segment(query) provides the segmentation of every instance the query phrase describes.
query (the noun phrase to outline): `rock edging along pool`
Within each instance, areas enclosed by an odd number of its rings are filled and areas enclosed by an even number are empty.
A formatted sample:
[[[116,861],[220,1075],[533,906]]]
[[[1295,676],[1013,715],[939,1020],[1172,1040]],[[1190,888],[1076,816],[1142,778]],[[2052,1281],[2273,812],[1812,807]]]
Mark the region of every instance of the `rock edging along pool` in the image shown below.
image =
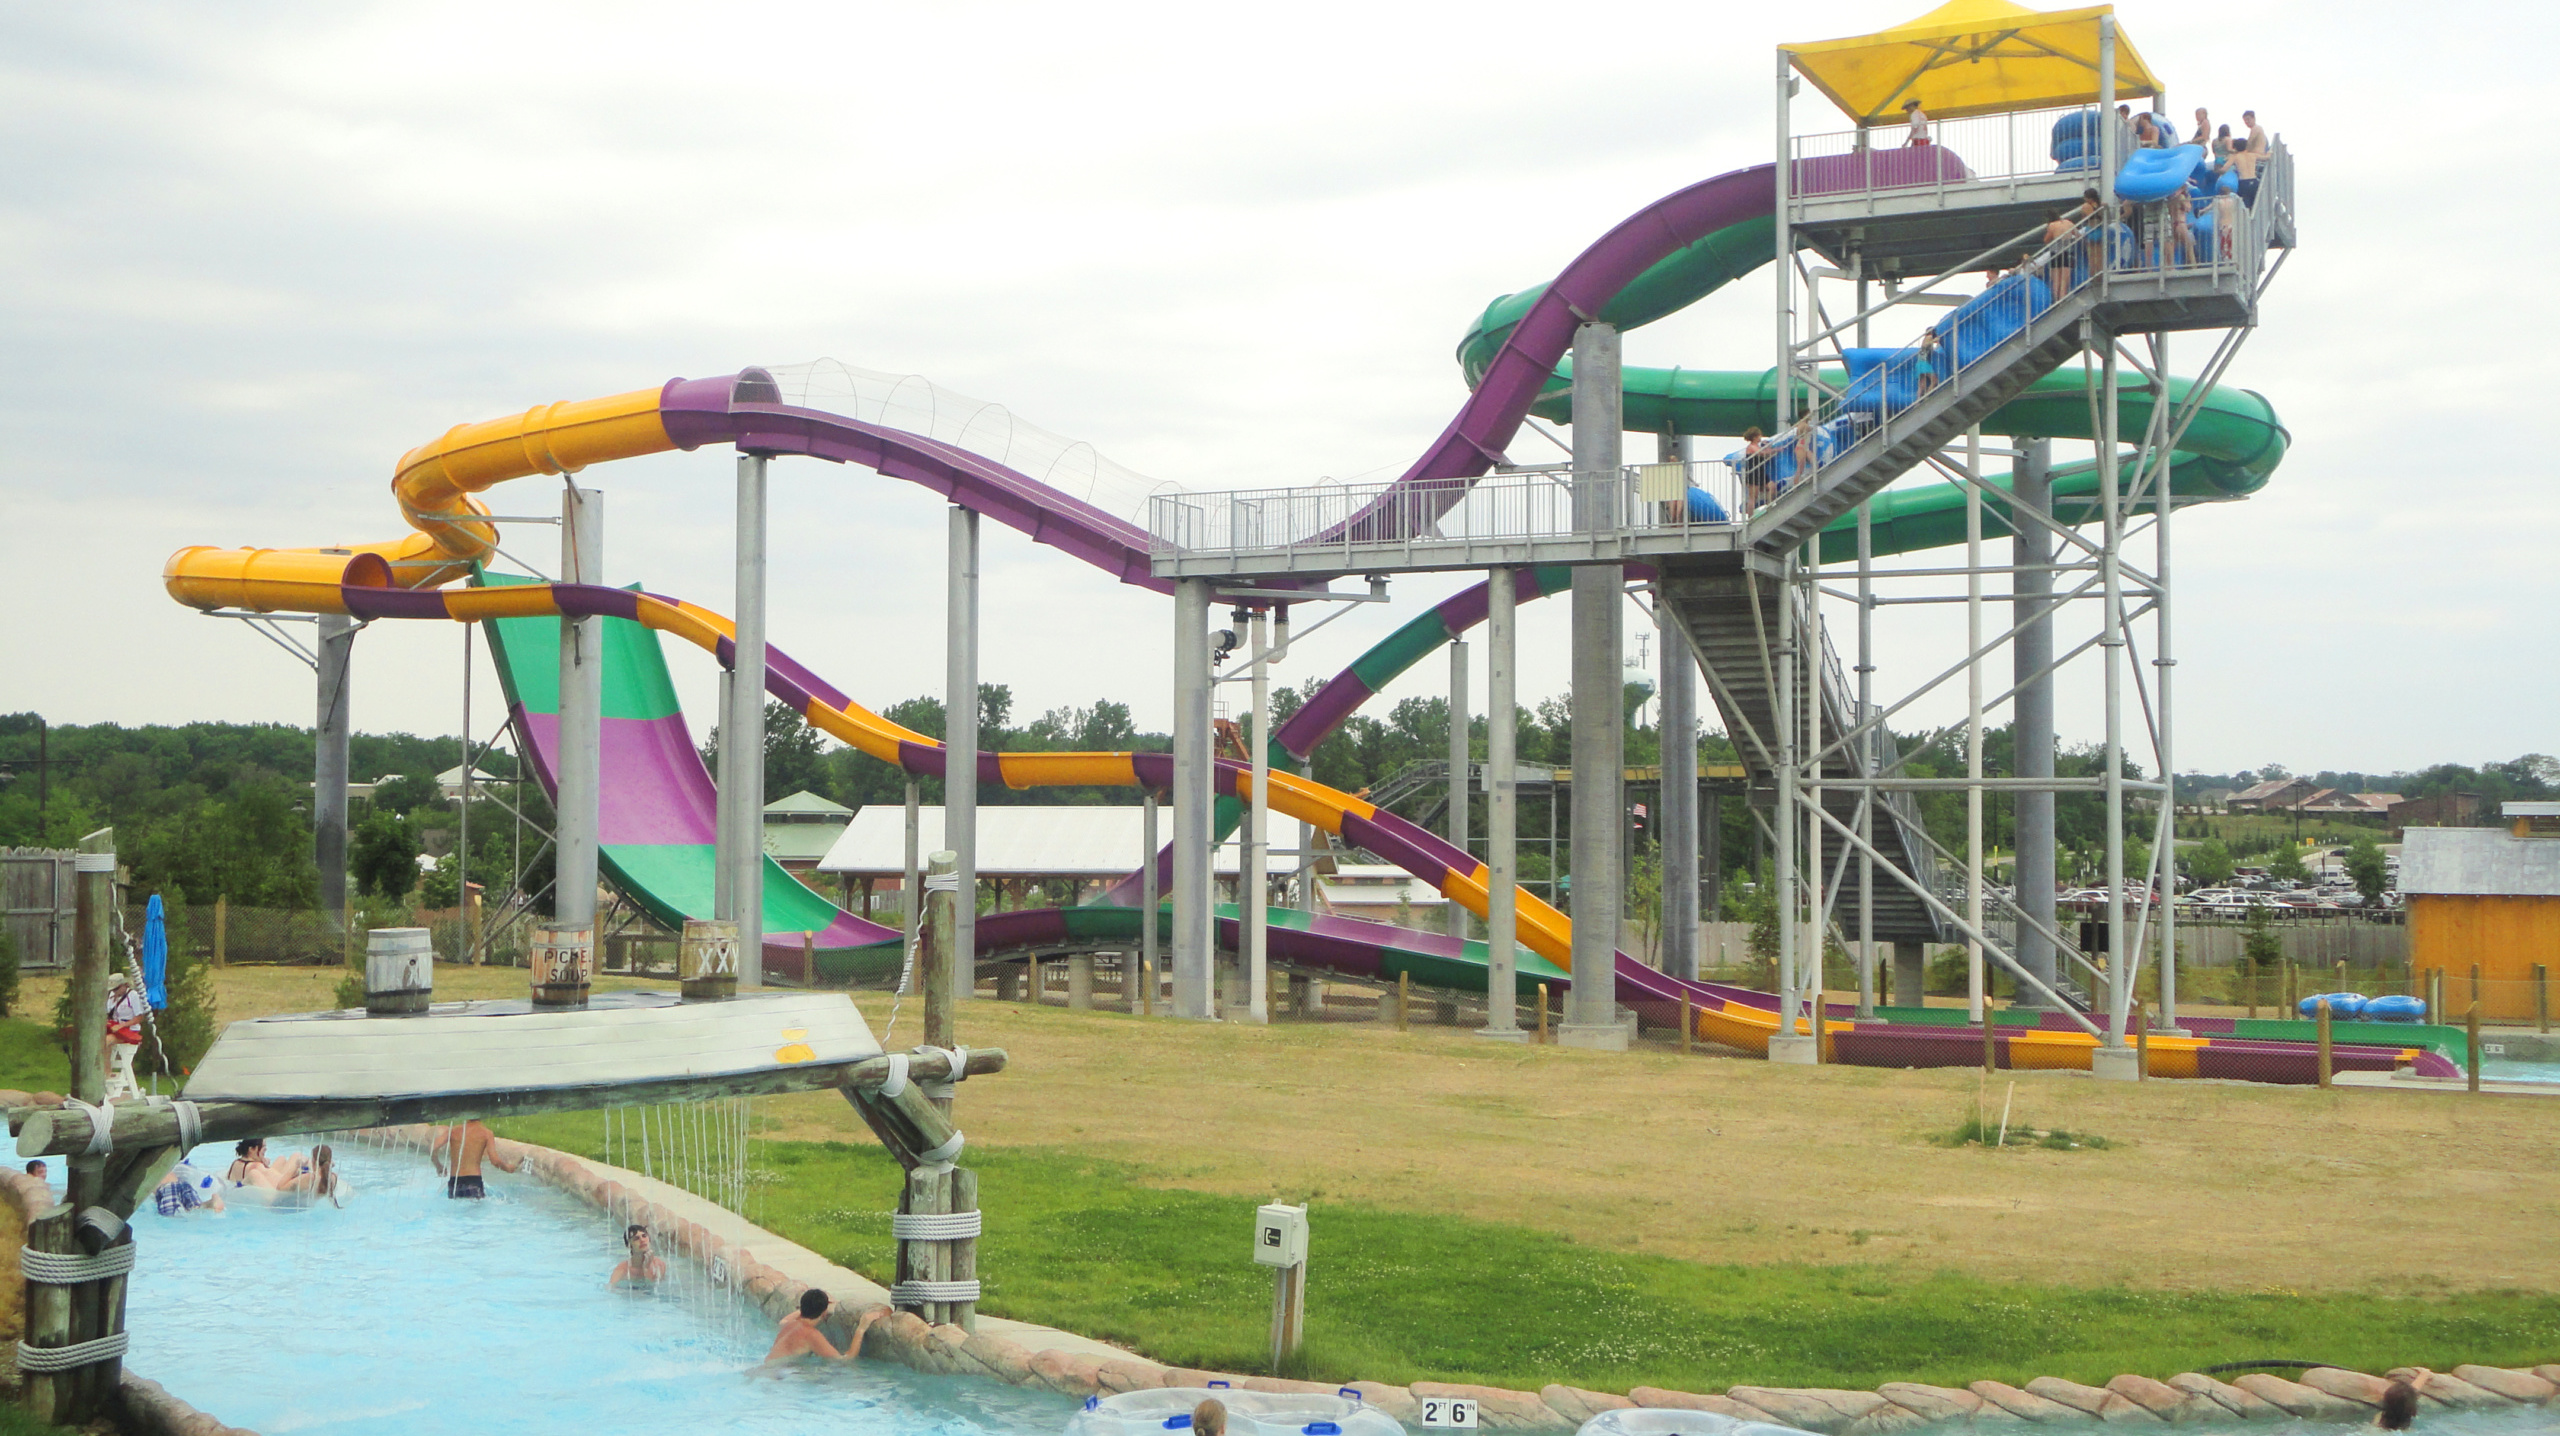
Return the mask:
[[[1355,1391],[1369,1408],[1417,1425],[1423,1399],[1471,1398],[1489,1430],[1570,1431],[1608,1411],[1638,1408],[1697,1410],[1833,1436],[1874,1436],[1947,1421],[2022,1418],[2032,1422],[2370,1421],[2390,1377],[2419,1373],[2404,1367],[2379,1377],[2340,1368],[2311,1368],[2294,1380],[2253,1372],[2227,1383],[2193,1371],[2162,1380],[2127,1373],[2099,1387],[2043,1376],[2019,1388],[1986,1379],[1961,1389],[1893,1381],[1872,1392],[1737,1386],[1717,1395],[1639,1386],[1622,1395],[1551,1384],[1535,1392],[1450,1383],[1319,1383],[1170,1367],[1052,1328],[986,1317],[975,1333],[899,1312],[874,1325],[863,1354],[929,1374],[983,1377],[1079,1399],[1152,1389],[1224,1387],[1251,1392],[1326,1394]],[[526,1154],[526,1171],[623,1221],[640,1221],[671,1234],[678,1253],[709,1268],[777,1321],[814,1282],[794,1274],[818,1275],[846,1307],[886,1296],[879,1286],[729,1212],[643,1176],[542,1147],[521,1144]],[[2525,1370],[2468,1365],[2429,1375],[2423,1391],[2430,1409],[2499,1409],[2560,1402],[2560,1362]],[[789,1273],[757,1251],[789,1264]]]

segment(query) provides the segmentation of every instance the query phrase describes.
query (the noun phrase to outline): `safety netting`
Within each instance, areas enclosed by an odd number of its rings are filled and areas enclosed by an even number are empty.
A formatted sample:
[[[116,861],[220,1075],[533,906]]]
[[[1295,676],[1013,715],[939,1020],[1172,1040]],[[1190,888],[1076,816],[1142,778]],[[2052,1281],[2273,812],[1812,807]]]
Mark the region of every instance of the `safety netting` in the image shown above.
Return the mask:
[[[827,357],[810,362],[769,367],[785,402],[919,434],[1001,463],[1050,487],[1131,522],[1144,524],[1148,498],[1159,493],[1184,492],[1183,486],[1143,475],[1102,455],[1094,446],[1023,420],[1001,403],[976,398],[920,375],[876,371]]]

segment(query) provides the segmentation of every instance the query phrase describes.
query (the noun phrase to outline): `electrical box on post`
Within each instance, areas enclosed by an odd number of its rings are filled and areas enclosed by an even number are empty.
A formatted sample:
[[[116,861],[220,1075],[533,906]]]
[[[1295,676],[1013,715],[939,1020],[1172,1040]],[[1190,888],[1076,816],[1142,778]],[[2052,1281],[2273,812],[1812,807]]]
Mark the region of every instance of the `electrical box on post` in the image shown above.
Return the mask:
[[[1258,1264],[1284,1268],[1304,1265],[1307,1257],[1308,1231],[1305,1207],[1296,1205],[1270,1204],[1258,1208],[1253,1258]]]

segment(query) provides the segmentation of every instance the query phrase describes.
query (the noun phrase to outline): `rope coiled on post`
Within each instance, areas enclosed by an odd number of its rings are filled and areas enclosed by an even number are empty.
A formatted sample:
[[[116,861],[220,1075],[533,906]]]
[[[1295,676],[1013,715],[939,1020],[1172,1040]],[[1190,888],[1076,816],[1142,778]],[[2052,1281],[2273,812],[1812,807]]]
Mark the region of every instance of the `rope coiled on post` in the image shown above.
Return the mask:
[[[33,1348],[21,1341],[17,1348],[17,1368],[22,1373],[49,1373],[65,1371],[125,1356],[129,1345],[129,1332],[116,1332],[105,1336],[67,1346],[54,1348]]]
[[[978,1238],[982,1233],[983,1212],[976,1210],[948,1213],[894,1213],[892,1219],[893,1237],[902,1240],[948,1240]]]
[[[891,1292],[893,1304],[932,1302],[976,1302],[981,1298],[982,1287],[978,1279],[943,1281],[908,1280],[896,1283]]]
[[[84,1253],[60,1253],[20,1248],[20,1271],[28,1281],[45,1285],[67,1286],[129,1274],[135,1266],[137,1248],[128,1241],[95,1256]]]
[[[157,1094],[144,1098],[146,1106],[153,1108],[167,1108],[173,1112],[178,1129],[178,1148],[181,1160],[202,1140],[202,1121],[200,1104]]]
[[[65,1108],[79,1111],[86,1115],[92,1124],[89,1142],[83,1155],[102,1155],[112,1151],[114,1101],[111,1097],[94,1106],[76,1098],[66,1097],[64,1103]]]

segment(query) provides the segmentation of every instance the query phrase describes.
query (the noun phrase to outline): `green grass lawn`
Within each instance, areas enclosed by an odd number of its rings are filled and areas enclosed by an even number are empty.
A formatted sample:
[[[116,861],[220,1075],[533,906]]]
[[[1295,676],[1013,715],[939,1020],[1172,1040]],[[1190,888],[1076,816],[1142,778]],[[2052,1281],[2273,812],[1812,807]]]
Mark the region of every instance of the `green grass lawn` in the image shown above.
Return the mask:
[[[1611,1391],[1643,1384],[1704,1391],[1739,1384],[1868,1388],[1893,1379],[1959,1384],[1986,1377],[2017,1382],[2048,1373],[2096,1384],[2127,1370],[2158,1376],[2251,1357],[2292,1357],[2378,1371],[2400,1364],[2535,1363],[2560,1354],[2560,1296],[2540,1293],[2161,1291],[1994,1281],[1900,1263],[1717,1266],[1595,1248],[1541,1232],[1287,1193],[1279,1199],[1310,1201],[1312,1233],[1305,1374],[1319,1380],[1469,1381],[1532,1389],[1550,1380]],[[972,1150],[988,1218],[979,1257],[987,1310],[1121,1343],[1172,1364],[1257,1373],[1266,1359],[1271,1277],[1249,1261],[1250,1201],[1159,1186],[1182,1175],[1095,1162],[1051,1149]],[[761,1146],[763,1224],[842,1265],[885,1281],[894,1268],[888,1222],[898,1174],[884,1151],[841,1143],[775,1142]],[[599,1120],[579,1115],[509,1121],[508,1135],[598,1156]],[[2077,1221],[2035,1240],[2103,1241],[2104,1221]],[[1664,1201],[1712,1209],[1713,1192],[1667,1192]]]
[[[51,1029],[30,1020],[0,1020],[0,1088],[28,1091],[67,1092],[70,1080],[67,1054],[55,1043]]]

